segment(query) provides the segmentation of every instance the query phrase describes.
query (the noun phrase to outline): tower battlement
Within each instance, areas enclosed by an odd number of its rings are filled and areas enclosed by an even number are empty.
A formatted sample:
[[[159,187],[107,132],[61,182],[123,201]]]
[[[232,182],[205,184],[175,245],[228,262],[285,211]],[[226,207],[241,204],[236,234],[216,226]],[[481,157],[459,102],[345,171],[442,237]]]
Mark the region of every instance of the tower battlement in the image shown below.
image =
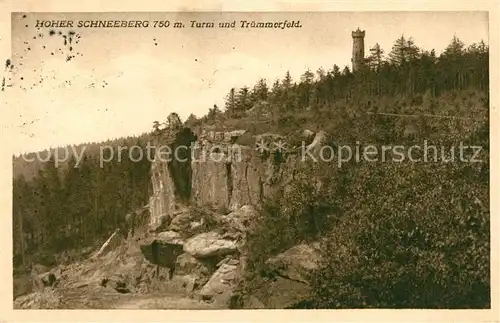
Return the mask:
[[[364,29],[362,32],[359,28],[357,30],[352,32],[352,37],[355,38],[363,38],[365,37],[365,33]]]

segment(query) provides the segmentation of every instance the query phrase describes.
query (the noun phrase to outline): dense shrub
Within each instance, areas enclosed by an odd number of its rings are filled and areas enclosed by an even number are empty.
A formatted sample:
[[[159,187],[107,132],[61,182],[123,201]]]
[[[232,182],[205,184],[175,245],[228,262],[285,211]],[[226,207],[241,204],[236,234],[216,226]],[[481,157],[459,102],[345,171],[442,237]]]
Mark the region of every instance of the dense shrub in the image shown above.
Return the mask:
[[[379,307],[398,308],[489,308],[490,296],[488,181],[487,165],[425,164],[418,165],[387,163],[383,164],[366,164],[361,166],[350,189],[350,197],[354,203],[346,210],[339,222],[329,234],[324,245],[326,263],[314,276],[315,306],[327,308]]]

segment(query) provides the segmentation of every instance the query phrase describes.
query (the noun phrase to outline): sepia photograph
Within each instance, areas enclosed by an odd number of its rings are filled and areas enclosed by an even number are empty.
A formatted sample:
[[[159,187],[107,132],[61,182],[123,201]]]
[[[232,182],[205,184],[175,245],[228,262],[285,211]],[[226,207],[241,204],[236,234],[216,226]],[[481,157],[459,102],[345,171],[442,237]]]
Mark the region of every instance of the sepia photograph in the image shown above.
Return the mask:
[[[38,309],[65,310],[127,309],[131,310],[414,309],[491,309],[493,305],[490,223],[490,17],[489,11],[449,11],[133,12],[18,12],[10,13],[11,55],[3,61],[0,94],[10,113],[12,188],[4,194],[12,194],[12,255],[12,304],[14,311]]]

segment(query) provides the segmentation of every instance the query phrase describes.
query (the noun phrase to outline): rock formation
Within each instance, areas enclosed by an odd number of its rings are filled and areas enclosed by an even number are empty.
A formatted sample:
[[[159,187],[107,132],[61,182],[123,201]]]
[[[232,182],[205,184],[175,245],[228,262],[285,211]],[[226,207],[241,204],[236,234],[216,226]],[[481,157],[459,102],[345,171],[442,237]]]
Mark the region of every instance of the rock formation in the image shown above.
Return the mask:
[[[144,212],[144,207],[130,213],[124,233],[138,233],[120,235],[116,231],[90,259],[89,263],[78,268],[68,269],[76,278],[62,280],[63,286],[74,289],[84,286],[94,286],[123,293],[142,293],[178,290],[222,307],[267,308],[287,308],[308,300],[310,294],[309,273],[317,267],[319,259],[317,248],[311,245],[298,245],[268,260],[264,271],[272,280],[262,278],[259,286],[245,295],[240,294],[239,289],[245,276],[247,257],[245,245],[248,233],[259,214],[259,208],[265,197],[271,196],[292,181],[295,173],[301,165],[296,151],[287,145],[286,138],[278,134],[268,133],[253,136],[244,130],[229,130],[205,129],[196,134],[190,129],[183,126],[177,115],[173,114],[168,117],[168,127],[156,133],[154,144],[156,152],[151,168],[153,192],[148,204],[149,212]],[[58,284],[63,274],[39,267],[33,275],[40,289]],[[320,145],[325,143],[327,133],[306,131],[301,135],[316,152]]]
[[[156,149],[154,159],[151,170],[153,193],[149,203],[151,216],[150,227],[155,229],[161,225],[163,221],[169,221],[176,211],[189,201],[191,194],[191,146],[196,138],[193,132],[188,128],[182,127],[177,115],[171,115],[169,118],[169,127],[157,135],[154,141],[154,145]]]
[[[178,214],[183,213],[187,204],[209,205],[234,211],[245,205],[260,206],[264,196],[272,194],[276,187],[282,186],[292,179],[294,169],[297,162],[297,152],[288,147],[285,138],[277,134],[268,133],[253,136],[244,144],[238,144],[239,138],[248,134],[245,130],[218,130],[202,129],[197,136],[188,128],[182,127],[177,122],[169,121],[176,127],[166,129],[156,137],[155,146],[173,154],[168,161],[157,153],[152,164],[152,181],[154,193],[150,200],[151,220],[150,226],[153,230],[157,229],[164,223],[168,223]],[[308,132],[308,136],[312,136],[312,132]],[[319,143],[319,137],[315,143]]]
[[[156,157],[152,165],[152,178],[154,193],[150,200],[151,218],[150,227],[158,232],[154,238],[142,243],[141,250],[150,263],[170,269],[172,281],[178,282],[189,291],[195,291],[200,298],[229,306],[237,295],[235,291],[245,270],[246,256],[243,252],[247,232],[264,198],[276,193],[294,178],[294,174],[301,166],[296,148],[287,146],[286,138],[278,134],[268,133],[253,136],[244,130],[217,129],[211,128],[202,129],[195,135],[190,129],[182,127],[172,115],[168,120],[171,126],[157,136],[156,146],[166,146],[172,151],[183,146],[184,158],[166,161]],[[267,261],[267,270],[270,275],[276,277],[274,281],[263,283],[263,288],[269,291],[262,294],[263,290],[257,290],[243,300],[244,307],[261,306],[276,308],[292,307],[308,298],[310,290],[308,283],[310,271],[316,268],[319,256],[315,248],[308,245],[299,245]],[[317,133],[307,130],[300,134],[312,152],[317,154],[322,145],[328,141],[328,134],[322,131]],[[201,216],[193,210],[197,207],[205,210],[209,208],[220,210],[208,216]],[[208,229],[206,221],[213,221],[214,227]],[[280,298],[281,293],[290,294]]]

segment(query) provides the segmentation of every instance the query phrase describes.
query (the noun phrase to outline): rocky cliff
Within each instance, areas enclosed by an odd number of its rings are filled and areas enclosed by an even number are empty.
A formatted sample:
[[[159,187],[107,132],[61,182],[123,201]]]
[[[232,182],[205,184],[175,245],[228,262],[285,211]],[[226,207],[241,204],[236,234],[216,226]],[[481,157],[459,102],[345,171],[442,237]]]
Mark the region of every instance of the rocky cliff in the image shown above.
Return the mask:
[[[144,220],[134,222],[141,227],[129,228],[128,234],[120,235],[115,232],[101,248],[89,259],[69,267],[62,267],[47,273],[32,275],[44,294],[46,288],[85,288],[90,291],[111,290],[124,294],[147,294],[153,292],[182,292],[205,302],[224,308],[286,308],[307,301],[310,290],[307,274],[317,266],[319,254],[316,246],[298,245],[282,254],[268,260],[265,277],[257,281],[258,285],[252,293],[244,297],[237,291],[242,285],[247,265],[247,236],[259,216],[259,207],[265,198],[281,191],[294,177],[299,168],[304,166],[296,149],[290,148],[283,136],[269,133],[254,135],[239,129],[214,129],[206,128],[196,133],[191,129],[184,127],[176,116],[169,116],[169,127],[156,133],[154,143],[156,154],[151,169],[153,193],[149,201],[149,212],[142,212],[142,207],[134,213]],[[318,145],[326,138],[324,133],[313,134],[308,131],[304,137],[311,145]],[[34,295],[18,300],[20,308],[33,307],[32,303]]]
[[[190,129],[181,126],[179,121],[156,136],[155,146],[171,154],[168,158],[161,154],[156,154],[152,167],[152,179],[154,192],[150,200],[150,231],[157,232],[141,243],[141,250],[145,258],[151,263],[168,270],[170,280],[202,298],[225,306],[240,307],[262,307],[281,308],[295,305],[307,299],[309,290],[306,275],[318,262],[318,253],[310,246],[299,246],[269,262],[269,269],[278,280],[273,282],[263,281],[263,289],[257,289],[253,299],[239,299],[234,292],[240,284],[245,272],[247,255],[245,246],[247,233],[252,230],[252,220],[259,216],[258,210],[265,198],[280,192],[294,177],[297,171],[306,164],[301,162],[297,147],[292,147],[282,135],[268,133],[253,135],[244,130],[205,128],[195,133]],[[313,133],[307,130],[302,137],[312,148],[321,145],[327,138],[325,132]],[[279,296],[285,289],[291,297],[283,299]],[[270,288],[270,294],[265,291]]]
[[[168,219],[180,208],[189,202],[191,194],[191,180],[192,176],[191,163],[191,153],[189,148],[196,139],[195,134],[188,128],[182,127],[179,121],[165,131],[156,134],[153,143],[155,149],[155,157],[151,169],[151,177],[153,192],[149,202],[151,217],[150,227],[155,228],[161,225],[162,219]]]
[[[220,209],[234,211],[245,205],[259,206],[265,196],[268,196],[292,179],[298,161],[297,154],[287,146],[285,138],[279,135],[267,133],[252,136],[244,130],[234,129],[217,130],[205,128],[196,134],[184,127],[171,127],[164,130],[155,137],[155,147],[161,147],[161,152],[157,151],[152,166],[152,184],[154,192],[150,199],[151,226],[153,230],[168,222],[188,204],[203,205],[210,205]],[[167,153],[171,154],[166,159]]]

